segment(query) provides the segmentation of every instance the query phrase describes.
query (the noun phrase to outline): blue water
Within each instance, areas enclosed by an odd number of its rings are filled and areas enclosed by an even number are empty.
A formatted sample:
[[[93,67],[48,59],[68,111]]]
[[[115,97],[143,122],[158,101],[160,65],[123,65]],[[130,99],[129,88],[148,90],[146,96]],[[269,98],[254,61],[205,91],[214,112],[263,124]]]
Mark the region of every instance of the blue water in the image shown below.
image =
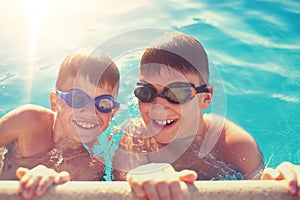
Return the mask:
[[[16,107],[26,103],[31,103],[49,107],[49,92],[54,89],[55,81],[59,66],[65,56],[80,48],[95,48],[113,36],[128,31],[139,28],[154,27],[180,31],[193,36],[201,42],[207,51],[217,76],[212,78],[212,83],[216,83],[220,79],[225,90],[225,116],[245,128],[257,141],[263,153],[266,165],[273,167],[284,161],[290,161],[300,165],[300,150],[299,146],[300,138],[300,35],[300,2],[296,0],[278,1],[280,0],[224,1],[216,0],[166,1],[130,0],[126,1],[114,0],[109,3],[100,3],[95,0],[88,3],[84,1],[46,1],[45,6],[35,1],[11,0],[13,1],[0,1],[1,10],[0,15],[0,116]],[[121,76],[130,82],[122,82],[120,100],[123,104],[128,106],[122,97],[131,95],[130,87],[124,87],[135,82],[136,76],[130,79],[128,74],[137,70],[138,56],[124,56],[123,60],[116,62],[121,68]],[[128,112],[134,116],[139,113]],[[126,112],[126,106],[120,112]],[[121,121],[118,117],[116,123]]]

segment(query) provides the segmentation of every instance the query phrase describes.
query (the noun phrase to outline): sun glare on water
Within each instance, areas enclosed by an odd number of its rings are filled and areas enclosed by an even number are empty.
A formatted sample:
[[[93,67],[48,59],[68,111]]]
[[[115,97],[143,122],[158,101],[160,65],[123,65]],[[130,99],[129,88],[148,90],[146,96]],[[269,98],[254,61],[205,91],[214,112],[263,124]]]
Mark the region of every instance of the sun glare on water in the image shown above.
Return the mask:
[[[27,39],[31,42],[29,42],[28,56],[27,65],[28,80],[27,85],[27,97],[28,101],[30,101],[31,91],[34,71],[35,65],[38,58],[37,57],[37,48],[38,44],[40,27],[43,22],[43,21],[48,14],[50,14],[50,10],[53,5],[54,5],[55,1],[49,0],[22,0],[22,2],[24,6],[25,11],[27,14],[28,19],[27,19],[30,32],[30,38]]]

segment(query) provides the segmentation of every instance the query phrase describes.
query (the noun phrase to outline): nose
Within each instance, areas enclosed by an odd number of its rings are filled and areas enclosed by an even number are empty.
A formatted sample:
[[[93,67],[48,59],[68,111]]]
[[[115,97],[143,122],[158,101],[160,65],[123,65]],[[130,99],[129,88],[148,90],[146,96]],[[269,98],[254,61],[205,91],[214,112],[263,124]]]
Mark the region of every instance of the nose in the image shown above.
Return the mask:
[[[153,104],[162,104],[160,105],[165,106],[169,103],[167,99],[163,97],[159,94],[159,95],[156,96],[153,100]]]
[[[161,104],[153,104],[150,109],[149,112],[150,118],[165,118],[167,113],[166,110],[166,108]]]
[[[98,112],[94,104],[90,103],[89,103],[87,104],[81,108],[75,110],[79,110],[75,112],[74,111],[73,117],[76,119],[80,119],[84,118],[92,120],[93,119],[95,123],[97,120],[99,124],[99,117]]]
[[[81,108],[80,112],[89,113],[93,113],[97,112],[97,110],[95,104],[91,103],[87,103],[86,105]]]

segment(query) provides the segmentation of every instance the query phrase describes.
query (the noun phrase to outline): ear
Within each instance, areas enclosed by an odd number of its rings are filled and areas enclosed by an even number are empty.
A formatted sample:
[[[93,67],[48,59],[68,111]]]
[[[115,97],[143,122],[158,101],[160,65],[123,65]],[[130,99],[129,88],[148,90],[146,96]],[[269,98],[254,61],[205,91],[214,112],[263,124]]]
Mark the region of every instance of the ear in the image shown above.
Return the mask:
[[[211,84],[210,84],[206,87],[208,88],[210,92],[208,93],[202,93],[201,104],[201,108],[206,109],[208,109],[212,100],[212,99],[214,92],[214,86]]]
[[[51,110],[55,112],[57,112],[57,94],[53,91],[51,91],[50,94],[49,98],[50,96],[50,102]]]

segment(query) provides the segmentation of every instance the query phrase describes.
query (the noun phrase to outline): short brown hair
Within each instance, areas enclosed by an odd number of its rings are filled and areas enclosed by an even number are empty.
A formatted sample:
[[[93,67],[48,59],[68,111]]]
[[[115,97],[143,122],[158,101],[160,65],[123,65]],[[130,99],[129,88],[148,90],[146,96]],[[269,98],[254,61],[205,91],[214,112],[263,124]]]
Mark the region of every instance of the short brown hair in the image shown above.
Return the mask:
[[[61,64],[56,82],[56,88],[61,89],[61,91],[65,81],[68,77],[75,78],[78,76],[81,76],[86,78],[93,84],[98,87],[106,84],[109,87],[113,90],[114,88],[118,88],[120,78],[119,71],[116,65],[109,57],[102,53],[98,53],[97,56],[89,56],[84,54],[78,53],[73,53],[65,58]]]
[[[199,80],[200,84],[208,83],[209,76],[208,61],[207,55],[204,49],[200,43],[194,38],[185,34],[177,32],[169,32],[160,37],[151,44],[144,52],[140,62],[140,72],[146,74],[159,74],[162,65],[165,65],[182,73],[198,74]],[[160,64],[158,65],[146,65],[152,63]]]

